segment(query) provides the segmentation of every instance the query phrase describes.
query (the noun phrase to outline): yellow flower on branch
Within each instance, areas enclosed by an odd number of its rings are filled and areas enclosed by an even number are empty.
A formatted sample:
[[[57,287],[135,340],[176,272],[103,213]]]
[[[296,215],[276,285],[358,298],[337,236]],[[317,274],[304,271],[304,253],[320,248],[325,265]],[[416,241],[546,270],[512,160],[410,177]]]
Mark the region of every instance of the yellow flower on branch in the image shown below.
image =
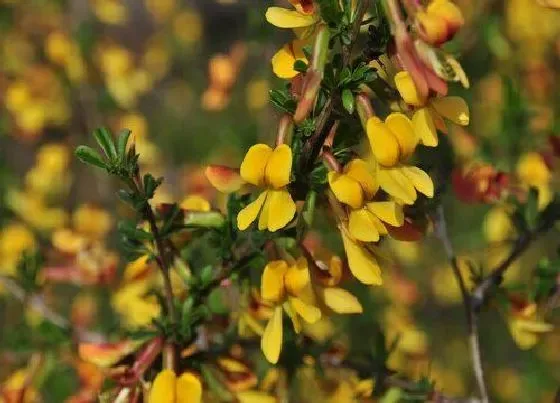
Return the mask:
[[[535,187],[538,192],[538,206],[539,210],[544,209],[553,198],[553,192],[551,188],[552,173],[545,160],[539,153],[534,152],[530,152],[523,155],[518,162],[516,169],[517,175],[525,188]]]
[[[403,164],[414,152],[419,140],[418,133],[414,130],[411,120],[402,113],[391,113],[384,122],[377,117],[371,117],[367,122],[367,134],[373,154],[378,164],[377,179],[381,188],[398,201],[404,204],[412,204],[416,201],[417,191],[431,198],[434,192],[434,185],[429,175],[417,167]]]
[[[535,303],[530,303],[518,309],[513,308],[508,318],[508,324],[510,332],[514,341],[521,349],[526,350],[530,349],[536,345],[539,339],[540,335],[550,332],[555,328],[550,324],[538,317],[537,306]]]
[[[199,378],[194,374],[190,372],[185,372],[178,377],[173,370],[167,369],[163,369],[156,377],[150,391],[149,400],[150,403],[181,403],[185,402],[194,403],[198,403],[202,401],[202,384]]]
[[[258,144],[251,147],[247,153],[240,167],[240,176],[248,183],[257,186],[267,188],[255,200],[240,211],[237,217],[237,223],[240,230],[245,230],[259,216],[258,226],[259,230],[267,229],[273,232],[285,227],[294,217],[296,210],[296,206],[286,187],[290,182],[292,159],[292,152],[290,147],[286,145],[279,145],[274,149],[264,144]]]
[[[264,270],[261,281],[261,294],[263,299],[274,305],[273,313],[266,326],[261,341],[261,348],[268,361],[272,363],[277,363],[281,352],[283,333],[283,310],[287,313],[292,321],[294,329],[298,334],[302,329],[301,318],[306,322],[311,324],[317,322],[321,317],[321,311],[314,304],[307,261],[305,258],[299,258],[295,264],[289,265],[285,260],[278,260],[269,262]]]
[[[317,15],[312,1],[304,0],[291,0],[290,3],[295,7],[295,11],[277,7],[270,7],[267,9],[266,16],[267,21],[273,25],[280,28],[290,28],[294,29],[299,39],[285,45],[272,57],[272,64],[274,73],[279,77],[285,79],[291,79],[299,73],[294,69],[294,64],[297,60],[301,60],[307,64],[307,59],[303,51],[303,47],[307,44],[315,29],[316,24],[320,21]]]
[[[404,101],[415,108],[412,120],[413,126],[416,133],[419,138],[419,142],[427,146],[436,147],[438,143],[437,128],[446,134],[447,131],[444,118],[449,120],[458,125],[465,126],[469,124],[470,117],[468,105],[462,98],[456,96],[438,97],[434,97],[427,99],[423,99],[418,92],[410,74],[406,71],[400,71],[394,78],[396,87]]]

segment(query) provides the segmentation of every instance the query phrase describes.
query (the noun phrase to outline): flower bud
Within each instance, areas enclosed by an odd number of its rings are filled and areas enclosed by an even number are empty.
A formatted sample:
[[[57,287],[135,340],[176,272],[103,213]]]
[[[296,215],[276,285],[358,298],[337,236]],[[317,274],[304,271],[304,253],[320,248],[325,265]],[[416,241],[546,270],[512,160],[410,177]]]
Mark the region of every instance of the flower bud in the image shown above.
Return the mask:
[[[464,19],[460,10],[455,4],[447,0],[434,0],[429,5],[425,11],[418,12],[416,16],[417,25],[421,36],[430,44],[438,46],[452,39],[456,32],[461,28],[464,23]]]

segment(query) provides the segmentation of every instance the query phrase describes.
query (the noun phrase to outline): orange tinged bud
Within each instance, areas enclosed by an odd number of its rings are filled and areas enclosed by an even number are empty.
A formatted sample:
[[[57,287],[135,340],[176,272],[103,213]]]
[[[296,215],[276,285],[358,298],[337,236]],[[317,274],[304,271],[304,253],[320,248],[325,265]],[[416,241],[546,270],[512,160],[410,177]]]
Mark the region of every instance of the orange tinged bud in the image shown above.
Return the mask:
[[[228,167],[219,165],[210,165],[206,167],[205,174],[209,182],[219,191],[225,193],[233,193],[240,189],[245,182],[241,177],[238,169]]]
[[[447,0],[433,0],[428,6],[426,11],[417,12],[417,22],[421,35],[426,42],[438,46],[452,39],[456,32],[461,28],[464,23],[464,18],[459,8],[454,4]]]

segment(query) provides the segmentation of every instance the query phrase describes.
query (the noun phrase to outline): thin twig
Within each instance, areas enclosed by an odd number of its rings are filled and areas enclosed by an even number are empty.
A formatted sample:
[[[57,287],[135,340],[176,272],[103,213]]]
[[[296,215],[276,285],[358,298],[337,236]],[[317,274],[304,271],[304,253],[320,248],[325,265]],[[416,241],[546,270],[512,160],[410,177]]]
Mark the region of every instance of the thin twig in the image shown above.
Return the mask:
[[[15,280],[7,276],[0,275],[0,283],[3,287],[3,288],[24,305],[28,305],[38,313],[46,320],[56,326],[62,329],[70,332],[76,334],[78,341],[100,342],[104,339],[101,335],[77,328],[73,328],[72,324],[64,317],[53,310],[46,304],[43,297],[37,294],[30,294],[26,293],[25,289],[18,284]]]
[[[444,247],[447,257],[451,264],[454,275],[460,288],[465,312],[472,363],[475,376],[482,403],[488,403],[489,399],[484,377],[484,370],[482,364],[482,357],[480,347],[478,329],[478,318],[477,313],[473,308],[471,301],[471,297],[467,289],[465,281],[458,265],[457,259],[450,239],[448,235],[443,206],[439,205],[434,215],[435,229],[436,236],[440,239]]]

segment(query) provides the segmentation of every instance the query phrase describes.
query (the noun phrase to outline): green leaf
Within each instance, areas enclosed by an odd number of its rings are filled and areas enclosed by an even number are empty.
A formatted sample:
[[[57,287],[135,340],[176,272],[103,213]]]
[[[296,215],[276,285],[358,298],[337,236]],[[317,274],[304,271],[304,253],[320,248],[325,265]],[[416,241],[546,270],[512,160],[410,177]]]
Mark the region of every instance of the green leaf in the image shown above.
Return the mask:
[[[129,129],[124,129],[118,134],[117,141],[117,152],[119,157],[122,162],[126,159],[126,148],[131,132]]]
[[[203,267],[202,269],[199,277],[202,284],[204,286],[208,284],[212,281],[213,275],[213,267],[210,265]]]
[[[228,308],[224,301],[225,300],[224,291],[222,288],[217,288],[212,290],[208,296],[208,306],[211,312],[220,315],[228,313]]]
[[[538,208],[538,190],[535,188],[531,188],[528,197],[527,202],[524,209],[524,218],[529,229],[535,228],[538,218],[539,213]]]
[[[91,165],[106,169],[107,167],[106,162],[102,159],[101,155],[90,147],[86,146],[78,146],[75,151],[76,157],[82,162]]]
[[[117,151],[111,134],[108,129],[104,128],[99,128],[94,131],[94,136],[97,142],[107,157],[111,160],[115,160],[117,157]]]
[[[305,73],[307,71],[308,67],[307,63],[302,60],[299,59],[294,62],[294,67],[293,65],[294,70],[301,73]]]
[[[121,221],[118,225],[118,231],[129,239],[139,241],[144,241],[153,240],[153,235],[149,232],[148,232],[136,227],[135,224],[129,221]]]
[[[148,173],[144,175],[144,189],[145,195],[147,199],[150,199],[154,197],[155,191],[159,185],[163,182],[163,177],[161,177],[157,179],[154,178],[152,174]]]
[[[354,110],[355,103],[354,102],[354,97],[352,91],[348,89],[344,89],[342,92],[342,100],[344,108],[348,111],[349,114],[353,114]]]

